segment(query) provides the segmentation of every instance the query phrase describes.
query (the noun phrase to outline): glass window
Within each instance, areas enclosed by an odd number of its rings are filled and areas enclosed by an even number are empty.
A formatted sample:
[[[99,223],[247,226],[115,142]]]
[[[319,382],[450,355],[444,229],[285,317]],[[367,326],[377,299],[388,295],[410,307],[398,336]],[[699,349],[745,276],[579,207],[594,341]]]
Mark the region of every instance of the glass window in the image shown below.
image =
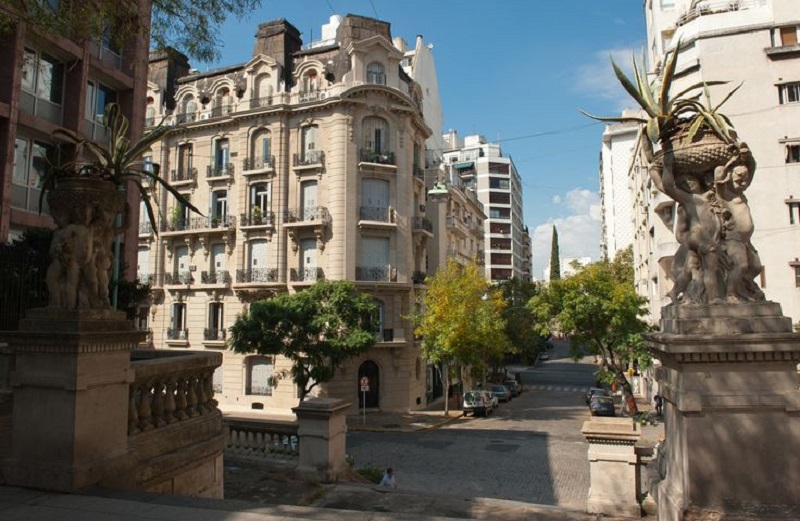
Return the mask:
[[[367,83],[373,84],[377,84],[386,85],[386,80],[384,65],[378,62],[373,62],[367,65]]]
[[[248,357],[246,361],[247,367],[247,372],[246,395],[257,395],[272,396],[273,368],[272,358],[256,356],[257,357]]]
[[[779,85],[779,103],[782,104],[793,103],[797,103],[800,99],[800,82]]]
[[[795,145],[786,145],[786,163],[800,163],[800,144]]]
[[[22,138],[17,138],[15,144],[14,167],[12,177],[12,192],[11,205],[16,208],[38,213],[41,182],[51,164],[55,162],[56,149],[52,145],[37,141],[32,141]],[[44,202],[43,213],[50,213]]]
[[[363,145],[365,149],[379,153],[385,153],[389,152],[389,130],[388,123],[384,119],[377,117],[366,117],[363,122]]]
[[[38,53],[26,47],[24,54],[22,72],[22,88],[30,93],[34,93],[37,97],[59,105],[62,103],[64,76],[64,65],[57,59],[44,53]]]
[[[794,266],[795,284],[796,287],[800,288],[800,266]]]
[[[251,210],[255,208],[259,208],[261,214],[263,214],[270,209],[270,183],[259,183],[251,186],[251,195],[250,199],[251,205]]]

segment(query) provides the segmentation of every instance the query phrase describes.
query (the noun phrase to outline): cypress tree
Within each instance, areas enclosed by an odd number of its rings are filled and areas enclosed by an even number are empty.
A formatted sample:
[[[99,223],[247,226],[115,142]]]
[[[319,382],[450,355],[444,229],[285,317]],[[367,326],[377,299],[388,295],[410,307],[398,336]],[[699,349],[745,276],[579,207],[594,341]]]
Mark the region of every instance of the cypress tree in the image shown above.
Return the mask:
[[[561,278],[560,267],[560,259],[557,228],[553,226],[551,249],[550,270],[550,280],[556,280]]]

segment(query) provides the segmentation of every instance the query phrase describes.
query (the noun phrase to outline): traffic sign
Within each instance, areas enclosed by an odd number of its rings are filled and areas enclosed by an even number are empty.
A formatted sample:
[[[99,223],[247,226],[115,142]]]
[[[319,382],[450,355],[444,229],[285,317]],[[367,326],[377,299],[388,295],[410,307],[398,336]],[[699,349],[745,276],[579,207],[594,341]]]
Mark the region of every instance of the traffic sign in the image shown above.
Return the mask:
[[[370,390],[369,385],[369,378],[366,376],[364,376],[360,378],[360,390],[363,392],[367,392]]]

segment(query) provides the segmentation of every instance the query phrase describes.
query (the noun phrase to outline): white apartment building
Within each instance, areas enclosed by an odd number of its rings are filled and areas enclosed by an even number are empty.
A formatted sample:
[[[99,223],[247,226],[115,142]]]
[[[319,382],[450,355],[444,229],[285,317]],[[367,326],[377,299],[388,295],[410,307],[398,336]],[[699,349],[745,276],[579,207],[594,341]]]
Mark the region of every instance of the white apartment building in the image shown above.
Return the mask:
[[[601,237],[601,254],[612,260],[617,252],[625,249],[634,242],[634,225],[632,192],[629,180],[629,174],[638,137],[638,124],[630,122],[607,125],[603,133],[600,160]]]
[[[381,339],[363,355],[340,366],[333,381],[319,387],[318,395],[341,398],[354,405],[385,410],[407,410],[423,407],[436,396],[408,318],[424,290],[428,244],[434,229],[426,213],[425,142],[433,133],[423,117],[423,98],[435,114],[437,108],[400,64],[407,57],[392,41],[388,22],[350,15],[332,18],[322,29],[322,40],[303,45],[298,30],[284,19],[259,25],[253,56],[245,63],[203,73],[189,72],[188,64],[168,54],[151,58],[148,119],[152,125],[164,119],[179,128],[149,154],[172,184],[207,215],[191,214],[161,193],[161,228],[157,237],[145,224],[140,228],[138,272],[155,287],[155,299],[142,316],[157,348],[215,350],[223,353],[223,365],[214,376],[215,397],[223,410],[286,412],[297,404],[298,393],[288,376],[272,386],[273,378],[289,367],[281,358],[235,354],[226,347],[226,330],[249,302],[286,291],[301,291],[321,278],[353,281],[359,289],[373,295],[381,313]],[[370,379],[370,392],[359,393],[359,381],[364,375]],[[416,50],[427,49],[418,38]]]
[[[729,85],[711,87],[712,102],[719,103],[729,91],[741,82],[741,87],[721,110],[731,118],[741,138],[748,143],[758,163],[753,183],[746,192],[755,224],[752,243],[758,250],[764,269],[757,281],[768,299],[782,304],[783,313],[797,323],[800,316],[800,119],[800,10],[796,0],[739,0],[735,1],[645,0],[648,41],[648,55],[651,71],[658,72],[679,38],[682,43],[673,92],[699,81],[728,80]],[[671,288],[670,274],[672,258],[677,247],[673,233],[675,209],[673,202],[653,187],[640,158],[630,171],[634,194],[636,233],[634,252],[639,292],[651,298],[652,320],[658,321],[661,306],[669,302],[665,295]]]
[[[474,179],[474,188],[478,199],[483,205],[487,218],[484,224],[485,277],[493,283],[514,277],[531,280],[531,253],[529,231],[524,223],[521,179],[512,159],[503,155],[500,145],[496,143],[488,143],[482,135],[471,135],[462,139],[452,130],[443,136],[447,145],[444,154],[444,162],[463,179]]]

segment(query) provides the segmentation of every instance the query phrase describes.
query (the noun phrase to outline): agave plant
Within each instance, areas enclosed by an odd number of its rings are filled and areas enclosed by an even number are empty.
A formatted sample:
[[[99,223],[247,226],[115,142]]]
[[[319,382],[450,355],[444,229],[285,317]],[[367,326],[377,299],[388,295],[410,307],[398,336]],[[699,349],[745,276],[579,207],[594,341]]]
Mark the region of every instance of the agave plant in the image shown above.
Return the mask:
[[[674,79],[681,43],[678,39],[674,52],[670,55],[663,69],[660,81],[648,82],[645,67],[640,68],[634,56],[633,67],[634,78],[630,79],[615,62],[611,59],[615,75],[623,87],[642,109],[647,116],[598,117],[581,110],[584,115],[601,121],[612,122],[622,122],[633,121],[645,125],[647,135],[652,143],[669,139],[677,132],[688,125],[690,140],[705,125],[727,143],[733,143],[734,139],[733,127],[729,119],[718,112],[719,107],[726,102],[741,84],[731,91],[719,105],[711,106],[708,87],[714,85],[724,85],[727,81],[711,81],[695,83],[670,97],[670,91]],[[706,104],[687,97],[692,92],[702,88],[706,97]]]
[[[151,130],[136,142],[131,142],[126,136],[130,124],[116,103],[110,103],[104,108],[103,123],[109,133],[108,147],[102,147],[91,141],[81,137],[72,130],[58,129],[52,133],[54,137],[85,148],[94,157],[93,161],[80,165],[73,163],[65,168],[52,169],[43,180],[39,204],[41,212],[43,198],[46,192],[53,189],[59,178],[72,177],[94,178],[111,182],[118,186],[124,186],[130,180],[137,188],[145,205],[150,222],[156,231],[156,221],[150,194],[147,190],[150,185],[160,184],[181,203],[193,211],[202,215],[200,211],[164,179],[159,176],[160,165],[146,162],[142,159],[142,155],[149,147],[169,134],[173,129],[162,124]]]

